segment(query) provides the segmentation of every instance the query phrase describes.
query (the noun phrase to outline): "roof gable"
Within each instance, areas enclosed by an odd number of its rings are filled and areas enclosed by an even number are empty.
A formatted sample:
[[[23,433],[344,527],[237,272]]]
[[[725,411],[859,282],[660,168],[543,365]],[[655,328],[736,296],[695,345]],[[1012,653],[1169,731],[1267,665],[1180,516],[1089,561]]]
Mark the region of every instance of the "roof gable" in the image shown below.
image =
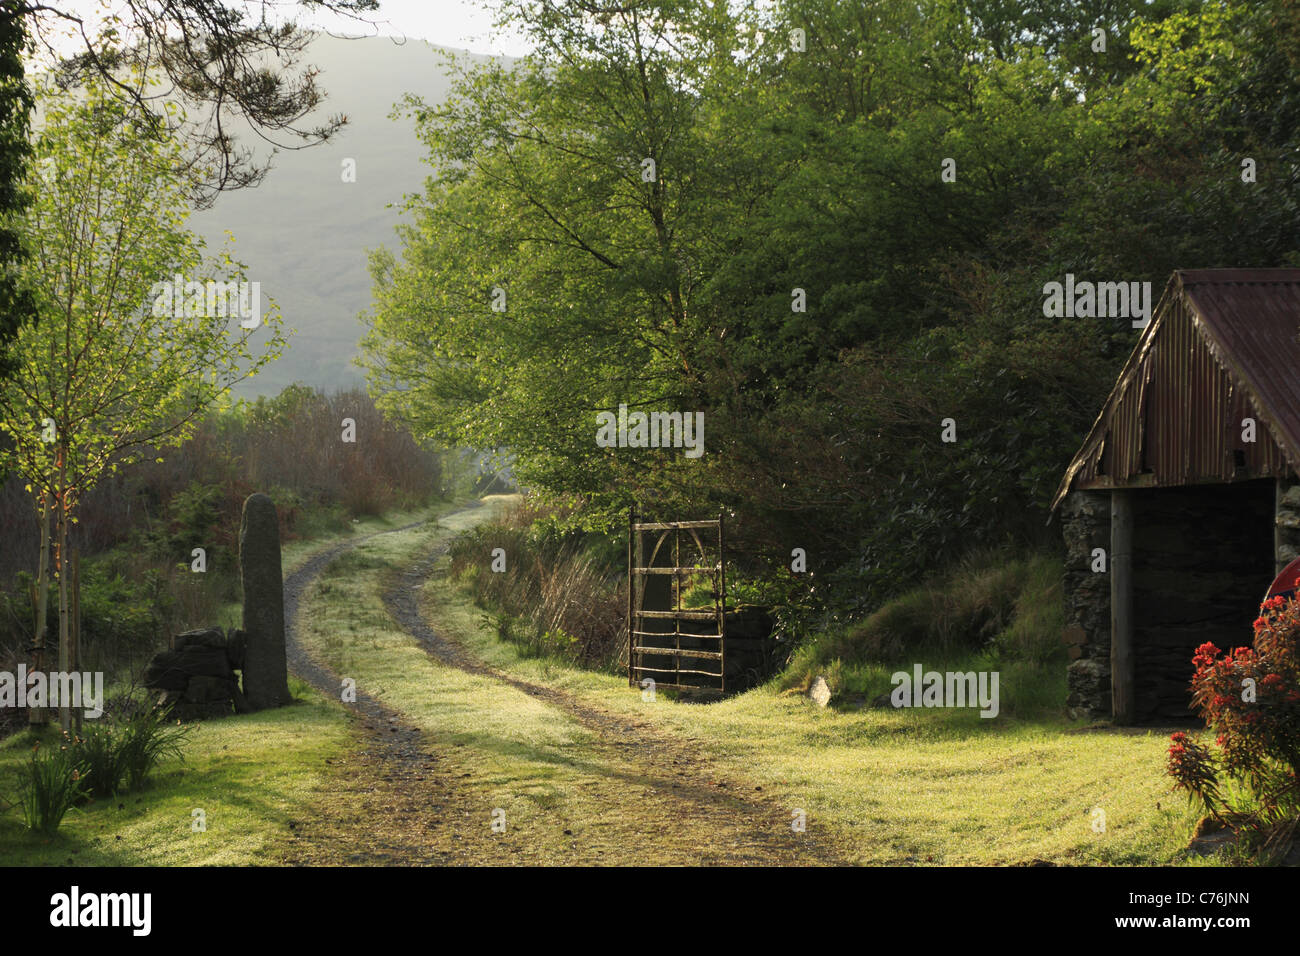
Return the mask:
[[[1300,269],[1224,270],[1182,270],[1175,272],[1083,445],[1071,461],[1052,503],[1053,510],[1072,488],[1157,487],[1278,475],[1300,462]],[[1242,441],[1241,418],[1256,418],[1256,441]]]

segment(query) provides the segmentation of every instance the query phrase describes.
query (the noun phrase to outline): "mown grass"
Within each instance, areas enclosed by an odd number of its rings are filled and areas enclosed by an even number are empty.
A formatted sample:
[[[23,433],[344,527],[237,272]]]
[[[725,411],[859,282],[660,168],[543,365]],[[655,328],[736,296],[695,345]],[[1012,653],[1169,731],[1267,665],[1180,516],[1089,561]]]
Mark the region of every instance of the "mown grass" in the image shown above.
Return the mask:
[[[645,699],[623,679],[525,655],[496,636],[472,601],[441,578],[423,590],[424,610],[436,627],[495,667],[696,744],[733,782],[761,788],[781,806],[806,812],[809,828],[831,836],[845,858],[863,863],[1012,864],[1038,860],[1066,864],[1160,864],[1189,862],[1183,849],[1196,818],[1170,788],[1164,772],[1165,733],[1094,728],[1012,707],[991,721],[968,712],[818,707],[803,694],[775,683],[712,705]],[[335,563],[306,601],[302,636],[327,664],[400,711],[443,746],[452,769],[472,774],[461,784],[479,803],[485,828],[493,808],[504,808],[513,830],[545,845],[530,860],[570,860],[567,848],[581,840],[584,853],[607,862],[643,862],[644,848],[626,846],[626,818],[652,781],[620,767],[618,755],[564,711],[502,682],[439,664],[391,622],[379,598],[384,586],[446,532],[419,529],[374,539]],[[0,815],[0,861],[11,864],[270,863],[291,821],[313,808],[325,761],[346,749],[352,739],[343,708],[294,683],[302,702],[277,711],[200,724],[187,747],[187,760],[161,765],[153,785],[120,801],[101,801],[72,812],[55,838],[38,838],[24,830],[16,810]],[[0,780],[12,780],[31,743],[18,736],[0,745]],[[459,531],[491,516],[491,507],[444,518],[445,529]],[[708,835],[684,835],[681,820],[639,821],[697,842]],[[323,542],[286,547],[286,572]],[[207,833],[192,832],[192,810],[205,810]],[[394,515],[387,528],[411,520]]]
[[[1062,864],[1162,864],[1192,862],[1183,850],[1197,819],[1183,799],[1171,791],[1165,769],[1166,731],[1088,728],[1059,714],[1017,716],[1014,705],[990,721],[971,711],[819,708],[805,696],[774,683],[707,706],[669,701],[664,695],[649,703],[624,680],[522,655],[517,648],[496,638],[465,594],[431,587],[425,591],[426,612],[436,625],[495,666],[530,681],[547,684],[693,739],[720,757],[732,773],[747,779],[834,832],[849,857],[865,863],[1010,864],[1041,860]],[[1002,693],[1036,695],[1011,673]],[[886,676],[886,664],[862,665],[867,683]],[[483,517],[472,513],[452,516],[450,526],[467,525]],[[1023,572],[1022,581],[1041,580],[1041,570]]]
[[[0,814],[0,863],[7,865],[252,865],[266,862],[263,852],[295,818],[317,784],[324,760],[345,748],[349,736],[342,713],[295,679],[290,685],[299,702],[287,708],[196,724],[186,743],[184,761],[167,760],[156,769],[151,782],[138,791],[72,808],[55,836],[44,837],[26,830],[17,808]],[[0,743],[0,786],[13,786],[36,738],[28,731]],[[195,832],[195,810],[202,810],[205,832]],[[49,729],[43,736],[52,746],[56,733]]]
[[[591,853],[614,859],[643,849],[619,847],[601,824],[606,815],[624,808],[603,806],[584,787],[597,760],[589,752],[592,734],[567,715],[502,682],[438,663],[390,619],[380,596],[395,574],[423,555],[447,532],[419,530],[376,538],[332,563],[309,595],[302,637],[314,654],[340,676],[354,678],[358,691],[378,698],[424,732],[447,754],[465,753],[468,776],[459,785],[473,793],[480,810],[479,822],[487,829],[493,809],[503,808],[511,829],[538,834],[531,847],[534,858],[546,862],[548,850],[557,861],[565,858],[564,835],[557,820],[586,822],[563,827],[575,831]],[[448,519],[451,526],[462,527],[479,513],[469,512]]]
[[[0,811],[0,865],[264,865],[275,860],[268,853],[312,802],[327,769],[325,761],[341,754],[353,739],[344,710],[294,678],[289,680],[296,704],[277,710],[196,723],[186,742],[184,761],[165,760],[145,787],[115,799],[101,799],[71,810],[54,836],[44,837],[26,830],[19,807]],[[402,526],[430,512],[423,509],[354,522],[351,533],[330,539],[296,540],[284,545],[282,557],[286,577],[316,551],[351,536]],[[53,744],[58,734],[52,727],[38,737],[25,730],[0,742],[0,801],[15,800],[21,771],[37,739]],[[238,626],[239,604],[223,607],[221,625]],[[193,810],[202,810],[206,831],[195,832]]]

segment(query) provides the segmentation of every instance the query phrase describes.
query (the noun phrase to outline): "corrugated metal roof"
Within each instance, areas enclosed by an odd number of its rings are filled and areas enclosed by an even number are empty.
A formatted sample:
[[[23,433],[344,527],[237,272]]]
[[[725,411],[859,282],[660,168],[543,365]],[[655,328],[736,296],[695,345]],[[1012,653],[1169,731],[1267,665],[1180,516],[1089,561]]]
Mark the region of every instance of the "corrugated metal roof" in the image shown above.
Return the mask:
[[[1068,468],[1052,504],[1053,510],[1072,488],[1157,487],[1272,476],[1296,469],[1300,458],[1300,269],[1176,271],[1088,436]],[[1249,416],[1257,420],[1256,442],[1243,442],[1240,421]]]

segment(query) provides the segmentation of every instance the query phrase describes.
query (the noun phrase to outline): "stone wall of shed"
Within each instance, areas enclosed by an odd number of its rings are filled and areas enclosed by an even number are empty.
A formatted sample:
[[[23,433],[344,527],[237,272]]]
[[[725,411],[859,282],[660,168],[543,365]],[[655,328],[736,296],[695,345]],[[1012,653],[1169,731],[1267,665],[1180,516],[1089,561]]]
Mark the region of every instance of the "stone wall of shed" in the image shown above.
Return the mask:
[[[1290,475],[1281,481],[1275,518],[1277,532],[1275,541],[1276,553],[1276,569],[1279,573],[1286,565],[1300,556],[1300,487],[1295,476]]]
[[[1062,502],[1060,510],[1066,552],[1063,583],[1065,622],[1063,637],[1069,655],[1067,708],[1072,718],[1105,719],[1111,715],[1110,661],[1110,587],[1108,574],[1093,571],[1096,549],[1105,549],[1108,559],[1110,544],[1110,499],[1107,493],[1073,491]]]

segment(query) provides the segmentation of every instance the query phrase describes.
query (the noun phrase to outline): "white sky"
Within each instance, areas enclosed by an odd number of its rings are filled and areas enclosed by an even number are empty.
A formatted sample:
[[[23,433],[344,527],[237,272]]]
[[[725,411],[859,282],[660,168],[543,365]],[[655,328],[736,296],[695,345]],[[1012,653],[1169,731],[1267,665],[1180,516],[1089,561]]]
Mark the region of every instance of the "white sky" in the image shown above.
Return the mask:
[[[528,50],[520,36],[496,35],[488,0],[380,0],[380,10],[367,16],[375,22],[373,26],[338,16],[318,16],[286,0],[273,4],[230,0],[225,5],[247,9],[252,18],[260,18],[265,7],[269,18],[294,16],[300,24],[347,36],[382,35],[424,39],[433,44],[469,50],[478,53],[512,56],[520,56]],[[46,0],[50,5],[93,23],[107,11],[111,12],[123,9],[123,4],[114,0]]]
[[[496,35],[492,23],[492,14],[483,0],[380,0],[380,10],[371,16],[381,34],[422,38],[434,44],[467,49],[477,53],[512,56],[519,56],[527,51],[522,38]],[[344,18],[333,18],[333,22],[323,19],[319,26],[352,36],[361,33],[357,25]]]

